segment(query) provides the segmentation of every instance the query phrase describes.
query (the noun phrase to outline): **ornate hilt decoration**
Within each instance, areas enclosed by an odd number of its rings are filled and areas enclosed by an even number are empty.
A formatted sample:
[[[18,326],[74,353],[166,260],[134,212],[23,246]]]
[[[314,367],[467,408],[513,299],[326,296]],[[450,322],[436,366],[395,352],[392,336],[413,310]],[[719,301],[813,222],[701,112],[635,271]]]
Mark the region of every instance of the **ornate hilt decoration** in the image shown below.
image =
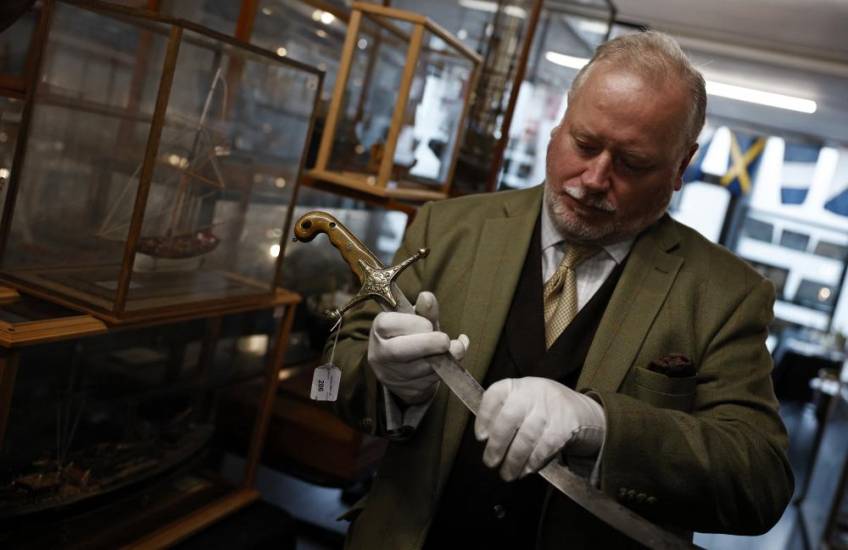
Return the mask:
[[[320,233],[325,233],[333,246],[337,248],[362,285],[357,294],[343,307],[327,312],[334,321],[353,306],[368,299],[374,299],[384,307],[392,310],[405,309],[408,304],[407,300],[393,284],[399,274],[417,260],[428,255],[430,249],[421,249],[414,255],[395,266],[385,267],[365,245],[332,215],[321,211],[312,211],[305,214],[296,222],[294,230],[294,241],[309,242]]]

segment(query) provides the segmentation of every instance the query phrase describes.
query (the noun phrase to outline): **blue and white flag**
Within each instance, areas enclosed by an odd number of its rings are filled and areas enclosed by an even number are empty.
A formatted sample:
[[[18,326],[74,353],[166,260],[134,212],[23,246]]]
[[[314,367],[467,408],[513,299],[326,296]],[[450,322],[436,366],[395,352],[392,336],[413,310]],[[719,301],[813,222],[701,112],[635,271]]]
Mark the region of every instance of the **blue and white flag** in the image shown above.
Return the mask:
[[[717,184],[724,187],[734,196],[746,195],[751,192],[766,142],[766,137],[730,129],[726,127],[719,127],[713,136],[700,163],[700,171],[705,182]]]
[[[733,196],[746,195],[751,191],[754,182],[766,141],[765,137],[732,130],[731,135],[730,164],[727,172],[720,178],[719,183],[727,188]]]
[[[781,168],[781,203],[795,205],[803,204],[807,197],[812,183],[821,147],[816,145],[786,142],[784,150],[783,161]]]

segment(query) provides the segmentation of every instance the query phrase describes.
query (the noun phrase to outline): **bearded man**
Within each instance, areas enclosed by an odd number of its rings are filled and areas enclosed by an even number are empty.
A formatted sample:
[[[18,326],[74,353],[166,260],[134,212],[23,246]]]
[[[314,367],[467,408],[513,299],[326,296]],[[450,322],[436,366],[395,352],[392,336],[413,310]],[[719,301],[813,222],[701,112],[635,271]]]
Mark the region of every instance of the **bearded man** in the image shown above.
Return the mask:
[[[695,152],[706,109],[705,82],[673,40],[658,32],[622,36],[602,45],[572,83],[566,115],[550,136],[544,186],[435,202],[421,208],[396,257],[405,258],[425,246],[432,253],[400,276],[399,283],[407,296],[418,296],[415,314],[377,313],[374,305],[361,308],[347,324],[335,354],[343,371],[338,411],[359,429],[392,439],[369,496],[352,510],[347,547],[406,549],[454,547],[467,544],[482,548],[618,548],[636,545],[533,475],[550,460],[559,460],[638,513],[689,538],[693,531],[757,534],[767,531],[780,517],[792,494],[793,479],[785,454],[787,440],[770,379],[771,360],[765,344],[774,298],[773,285],[736,257],[665,214],[671,197],[682,185],[682,174]],[[431,370],[427,357],[450,351],[486,388],[478,417],[474,419]]]

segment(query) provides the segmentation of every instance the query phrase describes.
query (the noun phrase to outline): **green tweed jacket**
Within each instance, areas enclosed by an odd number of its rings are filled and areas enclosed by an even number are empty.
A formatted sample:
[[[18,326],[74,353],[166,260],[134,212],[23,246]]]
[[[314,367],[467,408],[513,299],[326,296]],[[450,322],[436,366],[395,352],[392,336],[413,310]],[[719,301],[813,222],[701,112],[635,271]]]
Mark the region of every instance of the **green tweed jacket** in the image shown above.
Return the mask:
[[[773,286],[732,254],[666,216],[638,237],[589,350],[577,389],[594,391],[602,400],[609,424],[600,469],[601,489],[648,518],[682,532],[711,531],[751,534],[765,532],[779,519],[793,492],[793,479],[785,454],[788,439],[779,417],[770,377],[771,359],[764,343],[772,316]],[[453,337],[465,332],[471,343],[463,365],[479,380],[484,377],[498,341],[541,206],[543,187],[473,196],[424,205],[408,230],[397,258],[407,258],[418,248],[429,247],[430,255],[407,270],[398,281],[412,302],[421,290],[434,291],[441,308],[441,328]],[[347,547],[367,549],[416,549],[422,546],[470,415],[442,383],[424,419],[408,440],[391,442],[368,497],[348,515],[352,520]],[[343,418],[358,428],[377,435],[383,431],[379,385],[365,361],[368,333],[376,306],[365,306],[356,311],[347,322],[335,355],[343,372],[338,409]],[[697,376],[676,379],[645,369],[651,361],[673,353],[684,353],[695,364]],[[563,547],[569,533],[558,533],[556,526],[543,526],[542,548]]]

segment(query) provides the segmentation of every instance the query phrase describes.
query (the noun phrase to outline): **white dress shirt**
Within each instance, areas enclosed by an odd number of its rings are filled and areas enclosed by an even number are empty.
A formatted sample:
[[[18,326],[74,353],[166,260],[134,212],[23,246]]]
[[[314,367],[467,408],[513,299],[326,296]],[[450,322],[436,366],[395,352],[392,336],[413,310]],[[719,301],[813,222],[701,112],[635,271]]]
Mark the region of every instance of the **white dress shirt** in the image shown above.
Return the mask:
[[[624,241],[603,247],[602,251],[578,264],[575,270],[577,286],[578,311],[585,306],[603,284],[617,265],[624,261],[633,245],[635,238],[631,238]],[[565,253],[567,243],[551,219],[549,210],[543,202],[542,211],[541,230],[542,270],[543,284],[555,273]]]

